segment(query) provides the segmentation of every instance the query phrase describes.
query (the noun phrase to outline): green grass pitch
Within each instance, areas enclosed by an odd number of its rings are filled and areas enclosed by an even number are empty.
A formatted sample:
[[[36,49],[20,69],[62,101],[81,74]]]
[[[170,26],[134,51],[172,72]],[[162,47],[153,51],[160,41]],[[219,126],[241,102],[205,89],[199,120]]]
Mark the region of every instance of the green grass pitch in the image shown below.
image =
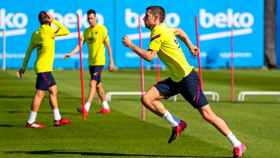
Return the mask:
[[[231,158],[232,147],[227,140],[211,126],[200,117],[199,113],[181,98],[176,102],[168,100],[163,102],[169,110],[187,122],[189,126],[180,138],[171,144],[166,143],[171,130],[167,122],[147,111],[147,121],[140,121],[140,101],[138,96],[113,96],[111,104],[112,113],[105,116],[95,115],[100,106],[96,100],[93,105],[88,119],[85,122],[75,110],[80,103],[80,89],[79,72],[72,70],[64,71],[60,70],[53,72],[58,86],[60,110],[63,116],[71,119],[73,124],[63,127],[53,127],[53,116],[46,96],[39,112],[37,120],[50,126],[44,129],[28,129],[24,128],[29,112],[31,101],[34,94],[35,74],[31,70],[26,73],[24,79],[20,80],[15,77],[15,70],[0,71],[0,158],[46,158],[63,157],[67,158],[86,157],[117,158],[122,157],[126,158],[169,157],[174,158],[178,157],[197,158]],[[247,146],[246,158],[275,158],[280,157],[280,97],[248,97],[244,103],[234,102],[229,102],[229,87],[230,83],[228,70],[205,70],[203,74],[205,90],[219,91],[222,100],[218,102],[209,101],[212,107],[217,114],[226,120],[232,130]],[[254,70],[235,70],[236,92],[256,90],[280,91],[280,71]],[[106,91],[136,91],[140,90],[138,70],[121,70],[110,73],[105,71],[102,76]],[[145,71],[145,90],[155,83],[155,71]],[[89,76],[86,71],[85,75],[86,95],[88,90],[88,82]],[[163,79],[167,72],[162,72]]]

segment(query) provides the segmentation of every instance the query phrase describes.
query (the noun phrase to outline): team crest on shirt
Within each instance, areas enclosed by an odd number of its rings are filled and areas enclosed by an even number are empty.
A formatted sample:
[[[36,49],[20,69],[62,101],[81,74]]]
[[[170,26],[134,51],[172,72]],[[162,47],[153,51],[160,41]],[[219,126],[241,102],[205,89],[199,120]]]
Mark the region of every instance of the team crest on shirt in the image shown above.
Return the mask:
[[[93,32],[95,33],[90,33],[90,34],[87,39],[87,42],[90,43],[94,43],[98,32]]]
[[[43,44],[42,43],[42,42],[38,43],[37,42],[36,46],[38,50],[42,49]]]

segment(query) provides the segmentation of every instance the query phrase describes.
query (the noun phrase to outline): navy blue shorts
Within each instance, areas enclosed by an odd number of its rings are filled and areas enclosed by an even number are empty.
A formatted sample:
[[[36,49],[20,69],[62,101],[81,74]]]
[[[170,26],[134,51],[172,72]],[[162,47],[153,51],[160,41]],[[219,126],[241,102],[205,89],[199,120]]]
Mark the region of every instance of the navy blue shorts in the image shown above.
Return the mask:
[[[55,85],[56,85],[56,83],[53,76],[51,72],[45,72],[41,73],[37,73],[36,85],[36,89],[43,90],[45,91],[49,89],[49,87],[51,87]]]
[[[101,76],[103,69],[104,66],[90,66],[89,69],[90,74],[91,78],[91,80],[96,80],[98,84],[100,81],[101,83]]]
[[[208,104],[207,98],[206,97],[201,89],[199,85],[199,79],[197,73],[193,70],[188,76],[184,77],[181,81],[177,82],[175,82],[169,78],[165,80],[158,82],[155,86],[159,91],[165,98],[168,98],[175,95],[180,94],[184,97],[184,99],[188,101],[194,108],[200,108]]]

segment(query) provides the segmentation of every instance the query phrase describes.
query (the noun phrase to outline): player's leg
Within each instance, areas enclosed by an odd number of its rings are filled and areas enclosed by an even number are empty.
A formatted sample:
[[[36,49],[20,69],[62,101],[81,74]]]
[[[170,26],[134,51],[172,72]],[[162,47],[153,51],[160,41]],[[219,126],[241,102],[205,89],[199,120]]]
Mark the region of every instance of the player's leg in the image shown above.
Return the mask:
[[[54,117],[54,126],[61,126],[65,125],[70,124],[70,120],[66,118],[62,118],[60,113],[57,99],[57,87],[58,86],[54,85],[50,87],[49,88],[49,103],[52,109]]]
[[[57,87],[58,86],[54,85],[52,86],[48,89],[49,95],[49,103],[52,109],[57,109],[58,107],[57,94],[58,92],[57,91]]]
[[[206,105],[198,109],[204,119],[205,120],[209,123],[211,124],[219,130],[222,134],[226,136],[231,132],[229,128],[223,119],[222,119],[213,112],[209,104]],[[238,145],[240,145],[239,143]]]
[[[241,144],[241,143],[235,136],[231,131],[225,121],[220,117],[215,114],[208,103],[207,99],[203,92],[199,86],[199,81],[197,73],[193,70],[189,75],[179,82],[180,92],[185,99],[195,108],[198,109],[198,110],[204,119],[205,120],[216,128],[221,133],[228,138],[228,139],[232,144],[234,148],[234,150],[239,149],[237,150],[241,149],[241,156],[245,149],[245,146]]]
[[[245,145],[241,143],[231,131],[225,121],[220,117],[215,114],[211,108],[209,104],[206,105],[199,108],[199,111],[204,119],[211,124],[217,129],[225,136],[226,136],[233,146],[233,153],[234,157],[241,157],[245,151],[246,149]]]
[[[235,157],[240,157],[245,151],[245,145],[242,144],[236,137],[229,128],[225,121],[220,117],[215,114],[211,108],[209,104],[206,105],[199,108],[199,111],[204,119],[215,127],[221,133],[225,136],[226,136],[233,146],[234,150],[233,153]]]
[[[45,95],[45,91],[38,89],[37,89],[35,93],[35,95],[32,102],[32,106],[31,110],[35,112],[38,112],[42,101]]]
[[[142,102],[144,106],[150,110],[152,112],[157,115],[161,117],[165,116],[164,115],[167,111],[167,110],[160,101],[163,97],[164,96],[161,96],[158,90],[156,89],[158,88],[153,87],[151,88],[145,93],[141,99]]]
[[[109,105],[106,97],[104,88],[102,82],[100,81],[97,85],[97,92],[100,99],[102,103],[102,107],[100,111],[98,112],[104,114],[109,113],[111,112],[110,107]]]
[[[51,72],[48,72],[44,74],[45,80],[47,84],[48,88],[49,96],[49,103],[52,109],[54,117],[54,125],[56,126],[60,126],[65,125],[70,123],[70,120],[66,118],[62,118],[60,113],[58,103],[57,96],[58,92],[55,80],[53,77]]]
[[[26,126],[28,128],[43,128],[46,126],[44,125],[36,122],[37,114],[39,110],[41,103],[45,95],[45,92],[47,89],[46,85],[45,85],[43,77],[41,73],[39,73],[37,74],[36,85],[36,89],[34,97],[32,103],[31,107],[31,111],[29,115],[29,117],[27,121]]]
[[[96,91],[98,96],[97,101],[98,104],[102,104],[102,96],[98,93],[100,93],[98,89],[98,84],[97,87]],[[104,93],[105,93],[105,92],[104,91]]]
[[[171,80],[167,79],[158,83],[153,87],[148,90],[145,95],[141,99],[144,106],[157,115],[161,117],[162,117],[169,122],[172,128],[172,132],[170,137],[168,141],[168,143],[170,143],[177,138],[180,134],[186,127],[187,126],[185,122],[179,119],[168,111],[160,101],[161,99],[166,98],[167,98],[176,94],[177,94],[176,88],[174,86]]]
[[[88,97],[87,103],[90,103],[91,104],[96,93],[96,91],[97,81],[95,80],[91,80],[90,83],[90,87]],[[86,110],[88,111],[90,107]]]
[[[87,101],[84,106],[87,113],[88,112],[89,112],[93,99],[96,93],[97,85],[100,80],[99,81],[101,74],[100,70],[102,70],[100,66],[90,66],[89,69],[90,77],[89,92]],[[77,108],[78,113],[79,112],[82,112],[80,108]]]
[[[185,99],[195,108],[198,109],[201,114],[205,120],[215,126],[222,134],[226,135],[230,133],[230,131],[228,127],[225,122],[212,111],[208,103],[208,100],[199,86],[199,81],[197,73],[193,70],[191,73],[178,83],[180,86],[180,92]]]
[[[102,83],[103,82],[99,82],[97,85],[97,92],[98,96],[101,101],[101,102],[106,101],[106,99],[104,87]]]
[[[37,113],[38,113],[41,103],[44,97],[45,93],[43,90],[36,90],[35,95],[33,99],[31,107],[31,111],[29,115],[29,117],[27,121],[26,126],[28,128],[43,128],[46,126],[44,125],[36,122]]]

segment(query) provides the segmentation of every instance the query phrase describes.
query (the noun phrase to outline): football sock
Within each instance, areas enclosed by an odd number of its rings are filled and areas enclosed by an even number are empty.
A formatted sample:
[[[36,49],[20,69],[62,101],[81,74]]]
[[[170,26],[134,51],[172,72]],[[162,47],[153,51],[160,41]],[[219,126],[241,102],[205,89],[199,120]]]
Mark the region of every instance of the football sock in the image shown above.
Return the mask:
[[[27,122],[30,124],[34,123],[36,119],[37,115],[37,112],[35,112],[31,111],[29,117],[29,118]]]
[[[227,136],[228,140],[230,141],[233,146],[234,147],[238,147],[242,144],[241,143],[231,131]]]
[[[58,108],[54,108],[53,111],[54,116],[54,120],[55,120],[57,121],[61,119],[61,116]]]
[[[169,122],[172,127],[174,127],[178,126],[178,125],[180,121],[179,119],[174,116],[168,111],[166,111],[163,116],[163,118]]]
[[[110,109],[109,105],[107,101],[103,101],[102,104],[103,108],[106,109]]]
[[[91,104],[90,102],[86,102],[85,106],[85,110],[88,112],[90,108]]]

